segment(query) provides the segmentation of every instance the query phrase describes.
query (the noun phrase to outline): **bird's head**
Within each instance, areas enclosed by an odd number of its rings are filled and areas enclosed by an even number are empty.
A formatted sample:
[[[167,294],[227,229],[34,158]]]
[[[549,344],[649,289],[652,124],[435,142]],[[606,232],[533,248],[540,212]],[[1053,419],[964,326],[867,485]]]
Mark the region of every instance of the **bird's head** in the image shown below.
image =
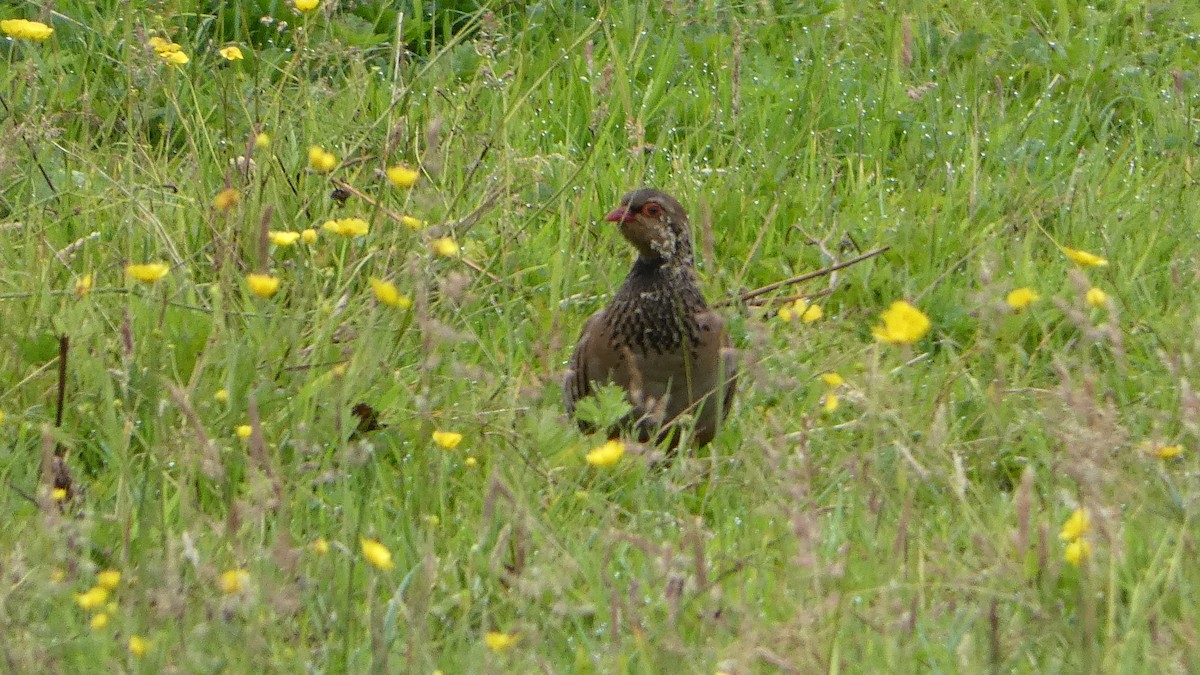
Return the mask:
[[[688,219],[683,207],[673,197],[657,190],[645,188],[628,192],[622,199],[619,206],[608,214],[604,220],[617,223],[622,234],[638,251],[641,259],[677,263],[692,264],[692,251]]]

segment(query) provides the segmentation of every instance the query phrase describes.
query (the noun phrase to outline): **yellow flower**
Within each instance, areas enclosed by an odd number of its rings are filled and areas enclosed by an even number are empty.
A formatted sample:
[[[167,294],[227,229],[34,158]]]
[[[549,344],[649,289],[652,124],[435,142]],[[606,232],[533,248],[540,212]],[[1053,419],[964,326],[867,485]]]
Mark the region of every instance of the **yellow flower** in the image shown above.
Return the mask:
[[[273,244],[279,247],[286,247],[291,246],[301,239],[301,233],[294,231],[275,231],[273,230],[268,232],[268,237]]]
[[[190,58],[182,51],[170,51],[172,52],[160,53],[160,57],[169,65],[176,66],[181,66],[190,62]]]
[[[1184,449],[1181,444],[1159,446],[1155,451],[1155,455],[1160,459],[1166,460],[1175,458],[1179,456],[1183,453]]]
[[[242,439],[248,439],[252,434],[253,430],[250,424],[244,424],[236,427],[235,432],[238,437]]]
[[[251,580],[250,574],[246,569],[234,568],[221,573],[218,578],[218,586],[223,593],[228,594],[235,594],[240,593],[246,590]]]
[[[319,0],[294,0],[293,5],[298,12],[305,13],[310,12],[319,6]]]
[[[237,204],[240,199],[240,193],[235,189],[231,188],[227,188],[216,195],[213,202],[214,207],[220,211],[225,211]]]
[[[95,586],[84,593],[75,595],[75,600],[79,607],[85,610],[89,610],[98,608],[102,606],[107,602],[109,595],[109,591],[105,588],[101,586]]]
[[[379,569],[388,570],[394,568],[394,564],[390,550],[380,542],[376,540],[365,538],[360,538],[360,545],[364,558],[371,564]]]
[[[318,555],[325,555],[330,551],[330,546],[327,540],[323,538],[318,538],[310,544],[311,549]]]
[[[798,317],[803,323],[812,323],[823,318],[823,311],[821,307],[817,305],[809,303],[806,299],[800,298],[791,303],[780,308],[777,313],[780,319],[786,322],[789,322]]]
[[[76,280],[75,289],[76,294],[82,297],[89,294],[93,287],[93,275],[89,273]]]
[[[219,50],[220,55],[224,58],[229,61],[243,60],[244,57],[242,52],[238,46],[234,45],[230,45]]]
[[[405,226],[412,230],[417,230],[421,229],[427,225],[427,222],[408,215],[401,216],[401,223]]]
[[[301,240],[306,244],[314,244],[318,239],[318,234],[317,230],[310,228],[306,228],[301,233]]]
[[[461,433],[437,430],[432,433],[432,440],[439,446],[444,449],[451,450],[455,448],[461,443],[463,436]]]
[[[1070,260],[1083,267],[1092,267],[1105,266],[1109,264],[1108,260],[1092,253],[1086,251],[1063,247],[1062,251]]]
[[[472,456],[465,457],[464,464],[469,468],[473,468],[477,466],[478,462],[476,458]]]
[[[1060,539],[1067,542],[1073,542],[1083,537],[1083,535],[1089,531],[1091,526],[1090,517],[1086,509],[1075,509],[1064,523],[1060,535]]]
[[[411,188],[417,181],[420,175],[420,171],[399,165],[387,168],[386,173],[389,182],[394,186],[400,188]]]
[[[150,643],[144,638],[136,634],[130,636],[127,646],[129,653],[135,657],[142,657],[149,651]]]
[[[61,502],[66,500],[68,496],[68,491],[64,488],[54,488],[51,493],[53,501],[57,502]]]
[[[823,318],[823,311],[820,306],[813,304],[807,306],[800,314],[800,318],[803,323],[812,323],[822,318]]]
[[[519,636],[515,634],[496,631],[490,631],[485,634],[484,640],[487,647],[494,652],[499,652],[507,650],[511,648],[517,643]]]
[[[842,386],[845,382],[843,377],[839,374],[835,372],[826,372],[821,375],[820,378],[825,385],[830,388],[836,388]]]
[[[822,407],[825,412],[830,413],[836,411],[840,405],[840,401],[837,395],[831,392],[824,396]]]
[[[254,143],[255,149],[264,150],[269,148],[271,141],[270,137],[266,132],[261,132],[255,135]]]
[[[149,46],[160,56],[164,54],[176,51],[179,51],[183,48],[178,44],[158,36],[154,36],[148,39]]]
[[[363,219],[353,217],[327,221],[322,225],[322,229],[346,237],[356,237],[366,235],[369,231],[369,224]]]
[[[102,587],[108,590],[116,590],[120,584],[121,574],[118,570],[103,570],[97,574],[97,584]]]
[[[280,278],[265,274],[251,273],[246,276],[246,282],[251,292],[258,297],[266,299],[271,297],[278,291],[280,284]]]
[[[157,263],[136,264],[128,265],[125,270],[127,275],[138,281],[149,284],[157,282],[164,278],[169,272],[169,266],[163,263]]]
[[[227,389],[221,388],[214,393],[213,398],[216,402],[221,403],[226,403],[229,398],[229,394]]]
[[[1007,294],[1005,301],[1009,306],[1015,310],[1023,310],[1041,298],[1031,287],[1022,287],[1014,290]]]
[[[90,627],[94,630],[98,631],[101,630],[107,626],[109,619],[108,613],[97,613],[90,619]]]
[[[338,161],[335,155],[318,146],[310,146],[308,153],[308,158],[310,166],[316,171],[323,173],[329,172],[336,168]]]
[[[1080,538],[1067,544],[1064,550],[1064,560],[1070,564],[1077,567],[1091,555],[1091,545],[1086,539]]]
[[[873,328],[872,332],[875,337],[891,344],[910,344],[919,340],[929,332],[931,324],[929,318],[921,311],[904,300],[899,300],[892,303],[890,307],[882,314],[883,325]]]
[[[44,23],[22,19],[0,20],[0,30],[10,37],[17,39],[24,39],[38,41],[42,41],[50,37],[55,30]]]
[[[1097,287],[1092,287],[1087,292],[1085,296],[1086,302],[1093,307],[1098,309],[1102,309],[1106,307],[1109,301],[1109,296],[1101,289]]]
[[[370,282],[375,296],[380,303],[400,309],[407,309],[412,306],[412,301],[410,297],[406,295],[400,294],[396,286],[391,282],[371,277]]]
[[[66,575],[65,570],[56,567],[51,571],[50,580],[53,583],[61,583],[65,579]]]
[[[610,440],[602,445],[595,448],[588,452],[585,459],[589,465],[600,468],[606,468],[614,466],[622,457],[625,452],[625,447],[623,443],[618,440]]]
[[[453,238],[449,237],[443,237],[431,241],[431,249],[438,255],[444,257],[453,257],[458,255],[460,248]]]

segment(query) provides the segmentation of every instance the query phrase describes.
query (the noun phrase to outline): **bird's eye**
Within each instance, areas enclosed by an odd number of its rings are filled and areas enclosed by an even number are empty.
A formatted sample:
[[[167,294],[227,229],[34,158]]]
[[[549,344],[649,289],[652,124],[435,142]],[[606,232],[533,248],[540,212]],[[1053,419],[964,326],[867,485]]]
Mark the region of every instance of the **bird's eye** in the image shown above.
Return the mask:
[[[662,208],[656,203],[650,201],[643,209],[643,212],[646,216],[658,218],[662,213]]]

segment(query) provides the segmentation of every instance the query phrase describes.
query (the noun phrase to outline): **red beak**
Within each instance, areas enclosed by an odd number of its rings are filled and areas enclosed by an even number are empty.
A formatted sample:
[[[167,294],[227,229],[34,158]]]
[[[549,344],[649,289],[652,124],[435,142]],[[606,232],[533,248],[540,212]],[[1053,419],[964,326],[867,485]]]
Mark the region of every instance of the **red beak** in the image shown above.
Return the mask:
[[[623,205],[609,212],[605,218],[606,221],[611,222],[623,223],[632,221],[635,217],[634,214],[627,205]]]

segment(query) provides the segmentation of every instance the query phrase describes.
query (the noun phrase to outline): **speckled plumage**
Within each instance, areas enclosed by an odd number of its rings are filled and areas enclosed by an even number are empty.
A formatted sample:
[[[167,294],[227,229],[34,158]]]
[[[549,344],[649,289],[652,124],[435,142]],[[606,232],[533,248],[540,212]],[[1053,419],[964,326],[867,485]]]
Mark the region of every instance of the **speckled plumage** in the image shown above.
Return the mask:
[[[695,419],[693,439],[698,444],[710,443],[731,404],[735,389],[736,359],[721,317],[710,309],[700,289],[694,268],[689,226],[685,212],[676,200],[659,191],[644,189],[628,193],[606,220],[617,222],[623,235],[640,253],[610,305],[589,317],[572,357],[563,387],[568,414],[574,414],[575,402],[591,394],[594,386],[611,382],[625,388],[634,411],[623,427],[633,427],[642,441],[669,439],[673,447],[680,439],[670,424],[686,413]],[[614,436],[621,432],[619,428],[609,431]]]

